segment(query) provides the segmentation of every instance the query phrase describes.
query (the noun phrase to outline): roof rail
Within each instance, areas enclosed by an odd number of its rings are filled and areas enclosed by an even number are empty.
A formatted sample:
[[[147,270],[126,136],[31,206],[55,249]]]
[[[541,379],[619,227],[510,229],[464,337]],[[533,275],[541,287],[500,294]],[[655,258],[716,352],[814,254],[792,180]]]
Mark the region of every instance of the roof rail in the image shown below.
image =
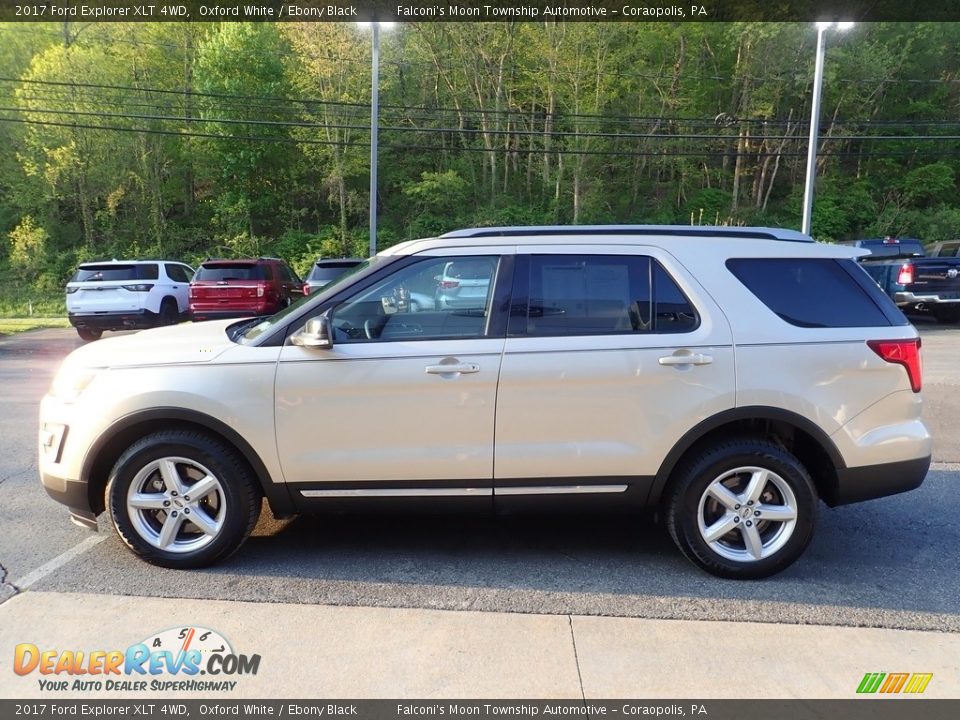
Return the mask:
[[[814,242],[812,238],[795,230],[779,228],[757,227],[657,225],[567,225],[563,226],[510,226],[463,229],[449,232],[439,236],[443,238],[523,237],[542,235],[567,236],[571,235],[628,236],[646,235],[651,236],[706,237],[726,236],[732,238],[741,238],[801,242]]]

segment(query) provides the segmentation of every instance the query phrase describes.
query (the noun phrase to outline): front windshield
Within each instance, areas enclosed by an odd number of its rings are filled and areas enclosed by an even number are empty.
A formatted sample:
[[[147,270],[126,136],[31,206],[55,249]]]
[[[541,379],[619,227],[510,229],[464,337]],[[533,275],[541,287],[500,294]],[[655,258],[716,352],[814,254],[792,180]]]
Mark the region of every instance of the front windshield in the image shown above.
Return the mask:
[[[233,341],[245,345],[251,343],[274,327],[283,322],[285,318],[296,312],[306,303],[327,295],[332,291],[336,291],[346,279],[377,265],[384,260],[376,255],[347,270],[324,286],[321,291],[301,298],[272,316],[252,319],[234,327],[230,331],[230,336]]]

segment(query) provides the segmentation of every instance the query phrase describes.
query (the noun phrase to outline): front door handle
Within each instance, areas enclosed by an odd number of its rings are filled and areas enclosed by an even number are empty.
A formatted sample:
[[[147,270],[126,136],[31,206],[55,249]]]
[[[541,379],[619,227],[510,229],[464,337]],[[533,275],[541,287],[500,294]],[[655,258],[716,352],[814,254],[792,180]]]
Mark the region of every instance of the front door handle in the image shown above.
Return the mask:
[[[659,358],[659,364],[663,366],[672,366],[707,365],[713,363],[713,356],[701,353],[692,354],[672,355]]]
[[[480,365],[473,363],[452,363],[450,364],[444,364],[430,365],[425,368],[425,372],[429,374],[447,375],[448,374],[468,374],[480,372]]]

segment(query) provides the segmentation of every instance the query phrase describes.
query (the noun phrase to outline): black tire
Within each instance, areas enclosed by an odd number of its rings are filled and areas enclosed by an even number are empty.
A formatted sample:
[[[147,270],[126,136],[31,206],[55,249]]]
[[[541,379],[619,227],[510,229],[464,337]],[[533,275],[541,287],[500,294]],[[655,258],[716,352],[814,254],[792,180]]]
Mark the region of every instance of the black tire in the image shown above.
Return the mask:
[[[167,326],[176,324],[179,320],[179,311],[177,303],[175,299],[170,297],[166,297],[162,301],[158,318],[158,322],[160,326]]]
[[[256,525],[262,504],[260,490],[251,471],[236,450],[221,441],[198,432],[169,430],[153,433],[138,440],[123,453],[112,469],[106,490],[110,516],[121,539],[138,556],[150,563],[169,568],[192,568],[210,565],[226,558],[240,547]],[[166,482],[158,464],[168,467],[167,460],[172,462],[180,491],[172,492]],[[196,487],[201,479],[210,484],[210,477],[216,482],[216,488],[201,496],[189,497],[190,487]],[[168,506],[145,509],[132,507],[131,488],[134,484],[138,503],[142,497],[154,504],[166,502]],[[190,521],[202,519],[206,526],[217,530],[207,532]],[[164,546],[164,528],[169,520],[172,528]]]
[[[807,471],[797,458],[777,444],[762,438],[728,438],[715,444],[694,449],[691,456],[678,466],[665,499],[667,526],[673,540],[686,557],[707,572],[720,577],[738,579],[759,579],[779,573],[791,565],[803,552],[811,540],[816,520],[818,495]],[[756,519],[757,509],[769,509],[770,515],[796,513],[793,520],[772,520]],[[760,489],[758,500],[747,500],[750,481],[754,476]],[[711,528],[720,533],[726,526],[730,529],[708,542]],[[755,540],[752,554],[747,540],[748,536]],[[714,491],[724,496],[724,502],[715,498]]]
[[[945,307],[938,307],[933,309],[933,313],[938,322],[946,324],[952,324],[957,322],[960,317],[960,308],[955,305],[949,305]]]
[[[90,342],[98,340],[102,335],[103,330],[82,327],[77,328],[77,332],[79,337],[86,342]]]

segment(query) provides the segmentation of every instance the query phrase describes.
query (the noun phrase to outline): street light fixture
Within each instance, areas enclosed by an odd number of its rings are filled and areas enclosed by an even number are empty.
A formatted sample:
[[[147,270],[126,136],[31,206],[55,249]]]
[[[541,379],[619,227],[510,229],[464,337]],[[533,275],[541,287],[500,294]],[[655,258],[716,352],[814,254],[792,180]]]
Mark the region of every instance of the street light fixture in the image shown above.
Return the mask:
[[[804,200],[801,231],[808,236],[811,232],[813,197],[816,168],[817,146],[819,131],[819,121],[825,50],[825,32],[830,28],[835,26],[838,31],[845,31],[853,27],[854,22],[817,22],[817,43],[813,92],[804,194]]]
[[[371,112],[370,169],[369,245],[369,253],[372,258],[377,252],[377,176],[378,142],[379,81],[379,32],[381,28],[388,29],[393,26],[393,22],[375,22],[357,22],[360,27],[370,27],[372,31],[372,68],[371,91]]]

